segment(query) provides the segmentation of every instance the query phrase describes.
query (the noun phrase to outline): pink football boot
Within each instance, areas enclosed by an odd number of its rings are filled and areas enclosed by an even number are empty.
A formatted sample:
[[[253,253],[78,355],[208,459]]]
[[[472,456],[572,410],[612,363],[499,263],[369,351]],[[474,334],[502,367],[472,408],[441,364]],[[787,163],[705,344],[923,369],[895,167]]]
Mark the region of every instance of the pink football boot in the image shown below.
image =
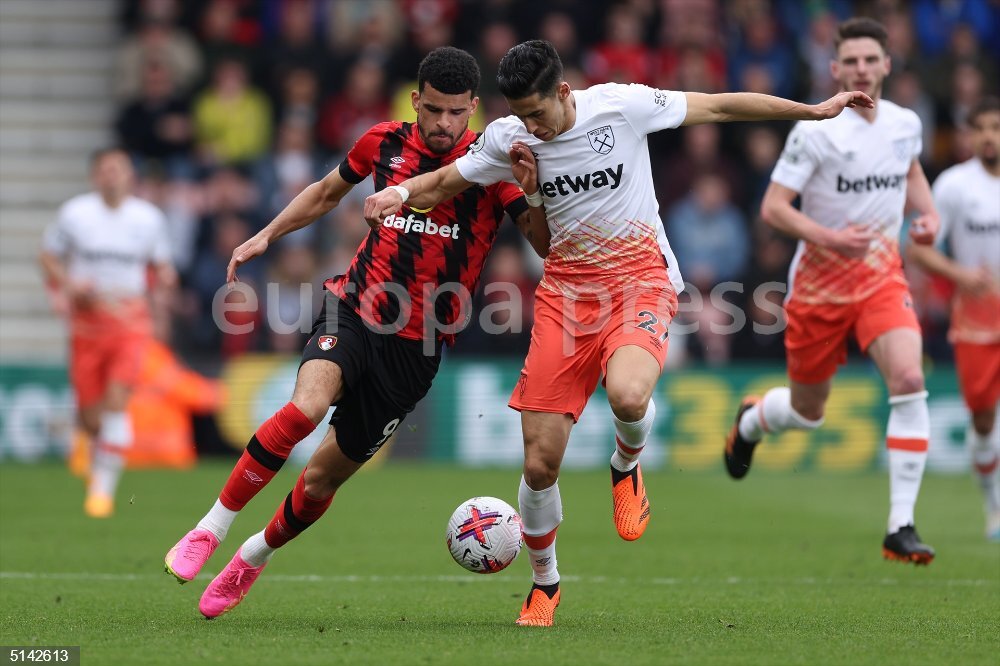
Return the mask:
[[[194,579],[218,546],[220,542],[211,532],[201,529],[194,529],[186,534],[167,554],[165,558],[165,571],[171,574],[182,584]]]
[[[233,558],[216,578],[209,585],[202,596],[198,608],[205,617],[211,619],[229,611],[238,605],[248,593],[251,587],[265,566],[254,567],[244,561],[239,550]]]

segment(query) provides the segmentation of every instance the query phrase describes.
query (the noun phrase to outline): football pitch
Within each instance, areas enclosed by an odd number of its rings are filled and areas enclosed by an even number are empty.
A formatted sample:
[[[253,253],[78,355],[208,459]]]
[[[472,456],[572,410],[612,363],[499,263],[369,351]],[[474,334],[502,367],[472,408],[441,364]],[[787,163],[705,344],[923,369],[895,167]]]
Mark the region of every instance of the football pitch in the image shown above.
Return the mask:
[[[970,476],[926,476],[917,515],[919,532],[939,553],[926,569],[882,561],[880,547],[887,505],[887,480],[883,474],[753,473],[739,484],[723,476],[719,473],[686,473],[673,469],[645,474],[653,512],[645,537],[631,544],[618,539],[611,520],[610,485],[607,472],[566,472],[560,481],[565,517],[558,539],[563,599],[553,628],[521,628],[512,624],[530,584],[530,567],[523,553],[508,570],[490,577],[466,573],[451,560],[444,543],[445,523],[458,503],[476,494],[497,495],[516,505],[517,471],[393,464],[361,473],[342,489],[326,517],[275,556],[241,607],[211,622],[196,610],[200,593],[246,537],[262,528],[293,483],[298,470],[285,469],[243,512],[199,579],[182,587],[162,571],[164,553],[209,508],[230,468],[229,462],[205,463],[193,472],[140,471],[125,474],[117,514],[105,522],[84,518],[81,483],[59,465],[0,465],[0,645],[81,645],[82,664],[642,664],[997,664],[1000,653],[1000,546],[983,540],[979,492]]]

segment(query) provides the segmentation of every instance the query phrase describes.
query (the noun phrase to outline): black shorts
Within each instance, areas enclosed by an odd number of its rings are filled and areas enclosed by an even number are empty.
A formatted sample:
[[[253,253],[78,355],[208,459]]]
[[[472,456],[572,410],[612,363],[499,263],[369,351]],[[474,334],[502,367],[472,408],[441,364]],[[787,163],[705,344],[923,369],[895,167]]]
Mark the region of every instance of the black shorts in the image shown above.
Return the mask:
[[[320,312],[313,326],[312,335],[302,352],[302,363],[316,358],[336,363],[342,371],[344,390],[330,421],[336,432],[338,443],[345,456],[362,464],[372,457],[389,439],[430,388],[441,361],[441,342],[436,343],[434,356],[424,355],[422,342],[376,332],[365,324],[360,315],[334,295],[327,292]]]

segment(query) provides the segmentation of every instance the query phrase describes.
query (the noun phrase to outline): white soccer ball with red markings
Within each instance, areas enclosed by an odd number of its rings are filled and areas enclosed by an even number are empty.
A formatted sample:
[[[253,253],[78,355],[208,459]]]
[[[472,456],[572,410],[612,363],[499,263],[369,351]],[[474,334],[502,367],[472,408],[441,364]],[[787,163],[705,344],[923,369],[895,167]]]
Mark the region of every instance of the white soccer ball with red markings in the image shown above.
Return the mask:
[[[522,535],[520,516],[514,508],[502,500],[494,497],[476,497],[463,502],[452,514],[447,526],[447,544],[452,557],[464,568],[475,573],[488,574],[499,572],[512,563],[520,551]]]

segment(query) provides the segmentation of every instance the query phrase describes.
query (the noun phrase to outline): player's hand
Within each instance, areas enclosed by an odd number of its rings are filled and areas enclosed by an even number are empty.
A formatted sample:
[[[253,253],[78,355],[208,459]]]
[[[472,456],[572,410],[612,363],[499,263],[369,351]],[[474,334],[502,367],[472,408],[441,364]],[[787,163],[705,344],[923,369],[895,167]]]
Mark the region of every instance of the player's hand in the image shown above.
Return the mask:
[[[848,91],[839,93],[826,101],[812,106],[815,113],[814,119],[819,120],[833,118],[839,115],[846,108],[874,108],[874,101],[865,93],[858,91]]]
[[[912,221],[910,227],[909,234],[913,242],[922,245],[932,245],[939,229],[940,225],[940,219],[935,215],[922,215]]]
[[[832,231],[825,246],[849,258],[863,258],[867,252],[871,242],[875,237],[875,233],[866,228],[850,223],[846,228]]]
[[[989,269],[983,266],[980,266],[974,269],[962,269],[956,277],[956,285],[958,289],[973,296],[981,296],[992,291],[1000,291],[1000,285],[992,274]]]
[[[517,141],[512,144],[509,154],[512,165],[512,172],[524,192],[528,194],[532,194],[538,191],[537,172],[537,165],[533,154],[527,144]]]
[[[364,217],[371,229],[377,230],[387,216],[400,210],[403,204],[402,198],[398,192],[388,188],[386,188],[366,198],[364,208]]]
[[[267,249],[269,245],[267,240],[256,235],[234,250],[230,261],[227,268],[226,280],[228,284],[233,285],[238,279],[236,275],[236,269],[243,264],[264,253]]]
[[[98,299],[97,293],[90,282],[78,282],[70,282],[67,287],[67,296],[69,304],[73,309],[80,310],[89,310],[96,306]]]

